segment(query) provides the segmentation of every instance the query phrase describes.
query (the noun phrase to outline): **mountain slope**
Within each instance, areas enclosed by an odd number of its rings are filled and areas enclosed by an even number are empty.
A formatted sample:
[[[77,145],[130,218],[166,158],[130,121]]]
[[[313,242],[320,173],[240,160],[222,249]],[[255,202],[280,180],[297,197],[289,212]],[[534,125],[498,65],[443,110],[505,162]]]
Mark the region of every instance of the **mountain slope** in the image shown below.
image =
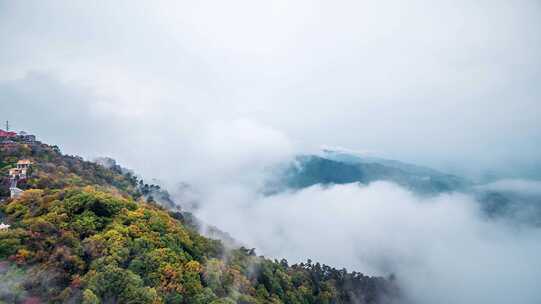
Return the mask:
[[[11,303],[260,303],[389,303],[398,297],[398,291],[392,280],[366,276],[356,272],[350,273],[313,262],[290,265],[285,261],[272,261],[255,255],[254,251],[243,248],[226,249],[221,242],[204,237],[191,227],[182,213],[170,211],[152,202],[144,192],[150,187],[130,173],[113,166],[109,168],[86,161],[79,157],[62,155],[58,149],[44,144],[0,146],[0,172],[4,176],[19,158],[27,158],[33,161],[33,174],[18,185],[26,192],[14,199],[7,197],[8,191],[5,176],[0,186],[2,221],[10,225],[8,229],[0,230],[0,279],[3,283],[0,293],[0,302]]]

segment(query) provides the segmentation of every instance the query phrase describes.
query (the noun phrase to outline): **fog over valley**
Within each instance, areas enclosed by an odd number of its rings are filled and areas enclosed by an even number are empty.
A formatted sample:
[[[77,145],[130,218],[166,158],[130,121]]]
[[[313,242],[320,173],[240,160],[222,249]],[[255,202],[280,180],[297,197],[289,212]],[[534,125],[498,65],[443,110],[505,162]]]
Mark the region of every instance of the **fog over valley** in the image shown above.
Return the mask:
[[[251,303],[456,304],[541,303],[541,89],[541,3],[535,0],[515,1],[370,1],[152,1],[78,2],[0,1],[0,219],[5,228],[0,228],[0,303]],[[38,137],[30,140],[20,130]]]

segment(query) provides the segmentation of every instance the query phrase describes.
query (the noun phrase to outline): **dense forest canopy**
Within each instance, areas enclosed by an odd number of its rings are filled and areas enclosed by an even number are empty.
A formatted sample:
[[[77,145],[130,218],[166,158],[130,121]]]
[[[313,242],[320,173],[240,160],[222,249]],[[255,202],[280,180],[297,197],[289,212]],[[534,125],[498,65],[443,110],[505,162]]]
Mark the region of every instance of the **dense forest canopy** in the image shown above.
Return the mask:
[[[284,260],[272,260],[256,255],[254,249],[238,248],[226,248],[221,241],[205,237],[195,229],[191,217],[155,202],[150,193],[160,187],[146,184],[132,173],[117,166],[105,166],[74,156],[63,155],[57,147],[36,142],[32,144],[19,143],[0,147],[0,189],[2,220],[11,227],[0,231],[0,280],[3,284],[0,293],[0,303],[253,303],[390,303],[399,298],[399,292],[392,278],[369,277],[357,272],[348,272],[310,261],[293,265]],[[29,159],[33,162],[31,174],[26,180],[19,181],[18,187],[25,190],[19,198],[10,198],[8,171],[21,159]]]

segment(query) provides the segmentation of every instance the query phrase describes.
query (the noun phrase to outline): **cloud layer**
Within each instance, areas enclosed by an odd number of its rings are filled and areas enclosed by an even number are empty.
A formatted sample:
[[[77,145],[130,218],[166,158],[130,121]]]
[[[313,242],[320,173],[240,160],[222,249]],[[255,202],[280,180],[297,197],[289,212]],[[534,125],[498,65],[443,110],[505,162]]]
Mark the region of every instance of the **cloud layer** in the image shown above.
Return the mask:
[[[482,217],[473,198],[463,194],[449,194],[428,198],[420,198],[398,186],[387,182],[377,182],[366,186],[356,184],[338,185],[327,188],[315,186],[296,192],[267,197],[261,197],[243,187],[228,187],[218,189],[203,201],[206,202],[197,213],[200,217],[237,237],[246,244],[257,248],[259,252],[275,258],[285,257],[291,262],[305,261],[307,257],[328,264],[378,275],[396,274],[400,285],[413,303],[538,303],[541,299],[537,285],[541,277],[541,262],[538,257],[541,235],[541,229],[529,227],[517,227]]]

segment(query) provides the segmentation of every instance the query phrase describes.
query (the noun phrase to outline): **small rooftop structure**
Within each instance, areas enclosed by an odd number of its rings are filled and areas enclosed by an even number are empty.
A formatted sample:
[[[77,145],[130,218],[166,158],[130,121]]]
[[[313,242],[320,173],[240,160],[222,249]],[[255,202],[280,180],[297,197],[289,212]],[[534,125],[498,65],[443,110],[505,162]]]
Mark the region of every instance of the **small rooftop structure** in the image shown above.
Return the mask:
[[[17,133],[16,132],[6,131],[0,129],[0,138],[12,138],[17,136]]]
[[[17,162],[16,167],[9,170],[9,174],[12,179],[17,180],[22,179],[26,179],[29,173],[30,166],[34,163],[30,160],[26,159],[22,159]]]
[[[9,121],[6,121],[5,128],[5,130],[0,129],[0,142],[4,142],[8,140],[17,138],[20,141],[24,141],[22,142],[30,144],[35,143],[36,139],[35,135],[30,134],[24,131],[20,131],[19,133],[11,131],[10,130],[10,126]]]
[[[31,143],[36,141],[36,139],[35,135],[29,134],[28,133],[24,131],[20,131],[18,135],[18,138],[27,143]]]
[[[21,170],[20,170],[17,168],[13,168],[9,169],[9,174],[11,178],[14,178],[20,174],[21,174]]]
[[[21,196],[24,191],[23,190],[16,187],[10,187],[10,197],[13,198],[17,198]]]
[[[11,225],[5,224],[3,222],[1,223],[0,224],[0,230],[5,230],[9,228],[10,226]]]
[[[17,162],[17,168],[26,168],[32,164],[34,163],[31,160],[27,159],[22,159]]]

